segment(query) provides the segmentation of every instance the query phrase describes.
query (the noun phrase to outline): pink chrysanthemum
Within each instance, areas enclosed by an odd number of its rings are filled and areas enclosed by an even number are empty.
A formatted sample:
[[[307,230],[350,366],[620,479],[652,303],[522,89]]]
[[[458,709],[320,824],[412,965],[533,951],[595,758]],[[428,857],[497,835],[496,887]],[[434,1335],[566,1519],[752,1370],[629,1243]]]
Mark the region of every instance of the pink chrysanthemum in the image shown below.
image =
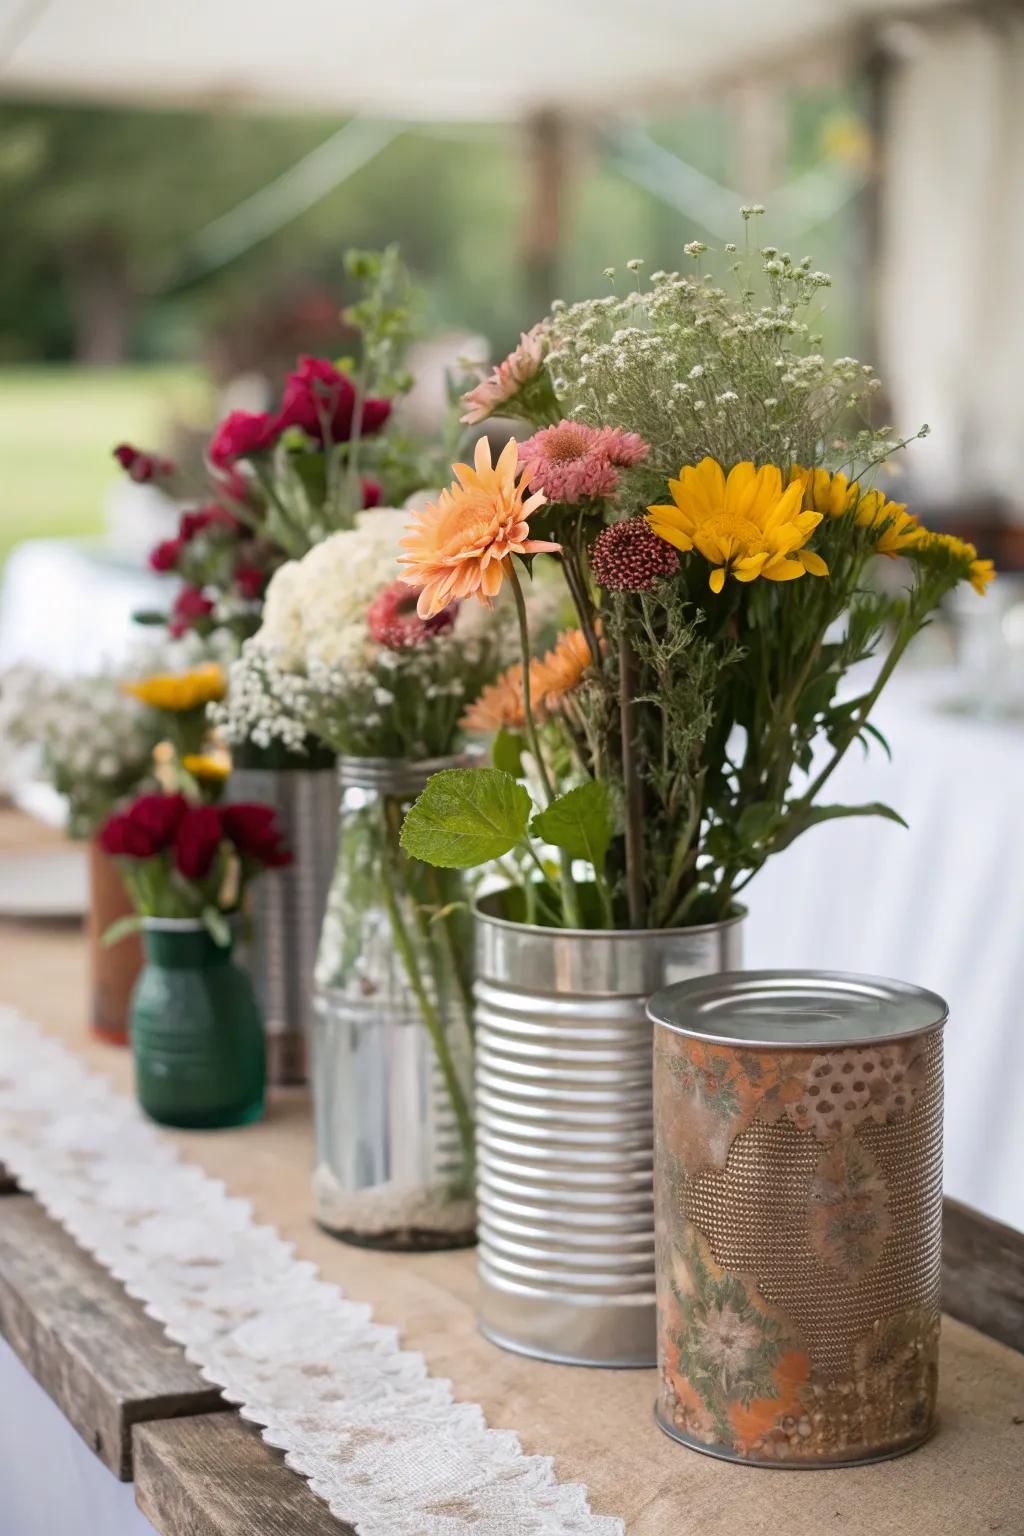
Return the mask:
[[[367,625],[372,638],[378,643],[391,650],[405,650],[419,645],[428,639],[450,630],[454,624],[458,603],[454,601],[428,619],[421,619],[415,611],[419,594],[399,579],[380,591],[367,610]]]
[[[574,505],[586,499],[608,497],[618,486],[618,469],[639,463],[648,453],[649,447],[638,434],[611,427],[598,428],[564,420],[556,426],[542,429],[519,446],[519,464],[526,471],[531,488],[543,490],[550,501]]]
[[[546,323],[540,322],[521,336],[519,345],[481,381],[461,397],[461,403],[469,408],[461,418],[463,424],[474,425],[484,420],[517,395],[522,385],[529,382],[539,371],[548,346]]]
[[[639,592],[651,590],[659,578],[677,573],[679,566],[678,557],[673,547],[653,533],[643,514],[612,524],[599,535],[590,552],[590,568],[595,582],[606,590]]]

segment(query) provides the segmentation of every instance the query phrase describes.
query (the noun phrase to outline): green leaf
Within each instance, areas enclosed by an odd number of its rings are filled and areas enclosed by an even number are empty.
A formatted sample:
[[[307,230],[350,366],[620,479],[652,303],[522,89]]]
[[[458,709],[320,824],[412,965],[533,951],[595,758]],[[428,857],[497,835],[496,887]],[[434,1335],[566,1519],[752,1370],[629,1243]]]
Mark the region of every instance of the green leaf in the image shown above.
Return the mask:
[[[532,804],[528,791],[508,773],[496,768],[447,769],[433,775],[406,815],[401,832],[401,847],[412,857],[437,866],[452,868],[471,868],[505,855],[521,840],[527,830]]]
[[[538,837],[576,858],[586,858],[598,872],[602,870],[614,829],[610,813],[608,788],[605,783],[592,780],[570,791],[534,817],[530,828]]]
[[[830,820],[854,817],[877,816],[890,820],[905,828],[909,825],[895,810],[880,802],[873,802],[857,806],[830,805],[813,807],[804,814],[788,818],[774,842],[774,851],[778,851],[787,846],[810,827]]]
[[[216,908],[212,906],[206,906],[201,913],[201,921],[215,944],[223,948],[229,947],[231,937],[229,926],[223,914]]]
[[[143,925],[143,920],[141,915],[134,913],[120,918],[110,925],[102,935],[101,941],[102,947],[109,947],[140,931]]]
[[[779,819],[779,811],[777,806],[768,802],[758,802],[747,806],[741,813],[736,826],[737,838],[747,845],[758,844],[766,840],[774,831]]]
[[[492,760],[495,768],[508,774],[517,779],[522,777],[522,756],[525,745],[523,737],[502,727],[495,737],[492,749]]]

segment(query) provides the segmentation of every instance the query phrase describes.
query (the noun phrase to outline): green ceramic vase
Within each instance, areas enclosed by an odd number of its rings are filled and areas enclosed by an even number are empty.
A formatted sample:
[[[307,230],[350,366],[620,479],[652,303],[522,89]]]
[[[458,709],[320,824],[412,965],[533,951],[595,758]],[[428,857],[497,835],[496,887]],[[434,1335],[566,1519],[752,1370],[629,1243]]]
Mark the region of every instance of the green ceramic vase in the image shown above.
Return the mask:
[[[139,1103],[149,1116],[162,1124],[189,1129],[231,1127],[256,1121],[263,1114],[266,1076],[264,1024],[251,982],[232,958],[232,946],[218,946],[199,922],[174,919],[147,919],[144,930],[145,964],[134,989],[131,1011],[131,1033]]]

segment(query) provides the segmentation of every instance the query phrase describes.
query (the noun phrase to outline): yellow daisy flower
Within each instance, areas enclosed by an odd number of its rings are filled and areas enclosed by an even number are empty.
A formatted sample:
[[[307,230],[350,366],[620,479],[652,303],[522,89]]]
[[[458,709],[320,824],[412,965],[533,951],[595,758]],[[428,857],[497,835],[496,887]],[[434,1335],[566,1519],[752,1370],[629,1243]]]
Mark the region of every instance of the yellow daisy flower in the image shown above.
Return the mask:
[[[683,466],[678,479],[667,482],[674,504],[649,506],[647,522],[656,534],[681,551],[697,550],[713,565],[709,581],[712,592],[721,593],[728,574],[745,583],[760,578],[784,582],[808,574],[827,576],[829,567],[819,555],[803,547],[823,516],[819,511],[802,510],[803,484],[795,481],[784,490],[780,470],[774,466],[756,468],[750,461],[735,465],[727,475],[718,461],[706,457],[697,467]]]
[[[226,690],[225,678],[220,665],[211,662],[179,674],[153,674],[137,681],[122,683],[122,690],[150,707],[175,712],[184,712],[223,698]]]
[[[875,546],[875,552],[895,558],[919,542],[926,533],[916,517],[906,511],[905,505],[888,501],[881,491],[873,490],[861,497],[856,508],[856,520],[859,526],[880,531]]]
[[[923,537],[917,541],[920,549],[941,548],[962,564],[965,577],[979,595],[985,595],[987,587],[996,577],[994,562],[989,559],[980,559],[975,545],[954,535],[922,531]]]
[[[795,463],[790,470],[789,483],[801,482],[804,487],[803,508],[834,517],[845,515],[856,503],[859,495],[859,485],[857,481],[850,482],[844,474],[830,472],[821,468],[806,468]]]
[[[231,773],[231,757],[225,752],[211,752],[209,753],[188,753],[182,757],[182,766],[192,777],[200,781],[210,783],[223,783]]]

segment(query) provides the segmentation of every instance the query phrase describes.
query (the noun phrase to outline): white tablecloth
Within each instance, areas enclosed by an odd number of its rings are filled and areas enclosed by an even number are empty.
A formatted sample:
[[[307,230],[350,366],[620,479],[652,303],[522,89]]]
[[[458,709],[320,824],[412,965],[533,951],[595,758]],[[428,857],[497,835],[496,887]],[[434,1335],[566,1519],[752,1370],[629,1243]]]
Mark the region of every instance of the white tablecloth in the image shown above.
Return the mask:
[[[910,672],[890,686],[874,718],[891,743],[893,762],[874,747],[867,760],[853,747],[823,796],[830,803],[882,800],[903,814],[910,830],[881,819],[845,819],[813,828],[761,871],[746,893],[750,912],[744,962],[750,968],[813,967],[860,971],[907,980],[934,989],[947,999],[945,1181],[947,1193],[1024,1230],[1024,729],[943,714],[935,706],[957,686],[948,673],[939,681]]]

